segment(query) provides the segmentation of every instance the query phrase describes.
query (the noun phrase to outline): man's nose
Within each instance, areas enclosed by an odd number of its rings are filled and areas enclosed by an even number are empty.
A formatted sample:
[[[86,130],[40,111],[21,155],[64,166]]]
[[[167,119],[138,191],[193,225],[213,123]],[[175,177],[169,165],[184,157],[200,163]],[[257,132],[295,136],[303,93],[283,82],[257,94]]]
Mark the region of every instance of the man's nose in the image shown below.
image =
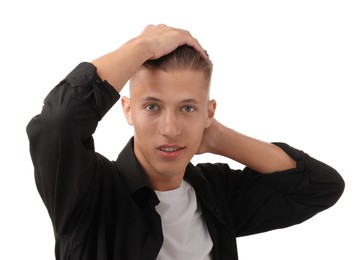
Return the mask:
[[[180,123],[178,117],[179,116],[172,112],[166,112],[163,116],[163,117],[160,124],[160,133],[164,136],[169,138],[173,138],[179,136],[181,133],[181,128]]]

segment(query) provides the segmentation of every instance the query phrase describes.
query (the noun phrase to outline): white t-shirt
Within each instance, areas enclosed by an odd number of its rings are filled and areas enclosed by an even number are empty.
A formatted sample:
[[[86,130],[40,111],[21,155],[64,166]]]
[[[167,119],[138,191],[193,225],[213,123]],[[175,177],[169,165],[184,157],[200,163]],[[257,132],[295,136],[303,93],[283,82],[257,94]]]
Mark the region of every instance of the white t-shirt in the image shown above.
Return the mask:
[[[210,254],[213,246],[213,244],[205,222],[202,216],[202,212],[197,202],[195,191],[189,183],[183,180],[180,187],[174,190],[164,192],[156,191],[156,193],[161,203],[156,206],[156,210],[161,217],[164,240],[162,247],[156,260],[211,260]]]

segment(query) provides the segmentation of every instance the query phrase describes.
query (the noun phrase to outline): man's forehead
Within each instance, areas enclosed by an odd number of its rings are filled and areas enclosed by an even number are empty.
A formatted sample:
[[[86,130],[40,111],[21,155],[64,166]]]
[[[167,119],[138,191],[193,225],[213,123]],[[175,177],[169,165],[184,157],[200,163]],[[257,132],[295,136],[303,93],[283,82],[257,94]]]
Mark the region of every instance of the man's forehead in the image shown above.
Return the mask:
[[[143,102],[147,101],[162,102],[166,102],[171,101],[181,103],[199,103],[204,102],[209,99],[209,89],[202,73],[194,71],[174,71],[168,72],[160,70],[154,70],[145,69],[138,71],[138,74],[134,76],[130,83],[130,98],[134,99],[134,101]]]
[[[195,85],[199,84],[203,86],[207,85],[209,87],[208,81],[205,80],[204,74],[202,71],[188,70],[190,69],[176,70],[166,71],[159,69],[148,69],[142,66],[131,78],[129,82],[131,89],[135,85],[139,85],[143,86],[145,84],[155,84],[169,82],[176,84],[176,83],[185,84],[183,83],[189,84],[193,83]]]

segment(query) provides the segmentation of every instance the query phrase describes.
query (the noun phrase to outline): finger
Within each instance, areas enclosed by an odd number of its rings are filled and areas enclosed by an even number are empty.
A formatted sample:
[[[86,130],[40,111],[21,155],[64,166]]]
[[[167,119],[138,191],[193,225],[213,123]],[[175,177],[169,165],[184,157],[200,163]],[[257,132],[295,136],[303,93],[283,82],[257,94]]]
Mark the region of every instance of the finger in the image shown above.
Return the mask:
[[[185,35],[185,44],[192,47],[197,51],[198,51],[202,58],[207,59],[208,59],[208,55],[204,48],[201,45],[197,39],[193,37],[191,33],[189,31],[181,29],[178,29],[181,33]]]
[[[159,24],[155,27],[168,27],[164,24]]]
[[[198,52],[199,52],[199,53],[203,59],[208,59],[208,57],[207,53],[203,47],[201,45],[197,39],[192,37],[192,39],[185,43],[188,45],[192,47]]]

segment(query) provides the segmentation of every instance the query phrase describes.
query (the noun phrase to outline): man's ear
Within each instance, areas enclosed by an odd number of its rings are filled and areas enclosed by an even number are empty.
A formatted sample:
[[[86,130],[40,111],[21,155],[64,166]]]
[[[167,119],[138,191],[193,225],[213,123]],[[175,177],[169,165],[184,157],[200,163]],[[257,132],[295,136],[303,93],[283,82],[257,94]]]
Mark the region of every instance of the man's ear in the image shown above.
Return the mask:
[[[133,125],[131,114],[131,110],[130,99],[124,96],[122,98],[122,104],[124,115],[129,125]]]
[[[213,121],[214,117],[217,104],[215,100],[213,99],[209,101],[208,106],[208,119],[207,117],[205,128],[208,128],[211,124]]]

